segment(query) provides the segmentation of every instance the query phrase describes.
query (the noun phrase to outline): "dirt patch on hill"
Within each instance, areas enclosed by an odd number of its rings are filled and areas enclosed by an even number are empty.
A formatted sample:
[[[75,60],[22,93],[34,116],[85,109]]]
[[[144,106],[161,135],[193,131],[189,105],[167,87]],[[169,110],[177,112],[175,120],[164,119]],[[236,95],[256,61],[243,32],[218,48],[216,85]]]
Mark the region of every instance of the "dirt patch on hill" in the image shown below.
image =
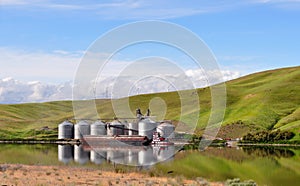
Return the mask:
[[[217,136],[218,137],[225,139],[228,138],[238,138],[242,137],[247,134],[247,133],[256,131],[256,130],[255,126],[250,127],[250,126],[245,124],[241,122],[236,122],[238,123],[229,124],[221,127]]]
[[[256,94],[249,94],[244,97],[245,99],[249,99],[256,96]]]

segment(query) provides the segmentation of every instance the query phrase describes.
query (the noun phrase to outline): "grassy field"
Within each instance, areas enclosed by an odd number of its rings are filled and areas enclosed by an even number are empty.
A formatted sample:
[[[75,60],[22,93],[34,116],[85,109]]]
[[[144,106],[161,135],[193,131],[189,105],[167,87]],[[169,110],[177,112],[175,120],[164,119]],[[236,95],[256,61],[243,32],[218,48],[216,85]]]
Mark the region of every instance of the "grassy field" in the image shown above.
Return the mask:
[[[219,137],[240,137],[247,132],[264,129],[273,130],[279,129],[292,131],[298,134],[293,139],[300,139],[299,133],[300,129],[300,67],[293,67],[257,73],[234,80],[226,82],[227,96],[227,104],[225,116],[222,126],[219,133]],[[73,118],[73,110],[71,101],[59,101],[57,102],[20,104],[8,105],[0,105],[0,138],[56,138],[57,134],[57,127],[59,123],[68,118]],[[166,106],[166,110],[165,119],[176,121],[180,120],[181,108],[181,101],[178,92],[170,92],[166,93],[160,93],[134,96],[129,98],[129,104],[133,115],[139,106],[144,114],[152,100],[156,99],[158,103],[163,101]],[[197,89],[201,109],[200,113],[190,109],[188,113],[183,113],[183,117],[188,118],[199,117],[196,133],[201,133],[206,125],[210,116],[211,102],[211,93],[210,88]],[[113,118],[115,114],[110,100],[96,100],[97,108],[99,114],[101,118]],[[159,108],[159,104],[152,106],[152,115],[156,115],[159,119],[163,118],[162,113],[156,111],[155,107]],[[116,101],[120,103],[126,99]]]

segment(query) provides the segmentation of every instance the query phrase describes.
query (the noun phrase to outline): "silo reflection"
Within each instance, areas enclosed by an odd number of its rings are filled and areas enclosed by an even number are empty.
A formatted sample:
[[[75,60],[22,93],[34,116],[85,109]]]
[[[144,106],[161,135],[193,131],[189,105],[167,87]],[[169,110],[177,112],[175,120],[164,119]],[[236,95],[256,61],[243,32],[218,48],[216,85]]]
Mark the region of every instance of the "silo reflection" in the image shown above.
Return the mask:
[[[146,166],[154,164],[156,161],[156,157],[154,156],[152,147],[150,146],[143,150],[139,151],[138,155],[139,165],[144,166]]]
[[[89,160],[90,155],[89,151],[84,151],[81,145],[77,146],[76,144],[74,147],[74,161],[80,164],[84,164],[88,162]]]
[[[174,159],[175,150],[175,146],[171,145],[169,146],[162,146],[164,147],[154,146],[153,149],[154,153],[157,158],[157,160],[158,162],[169,161]]]
[[[69,162],[73,160],[73,149],[71,145],[58,145],[58,159],[59,161],[65,163],[63,164],[68,164]]]
[[[104,162],[105,160],[106,162],[106,153],[105,151],[91,150],[90,153],[90,158],[91,162],[92,162],[98,165]]]

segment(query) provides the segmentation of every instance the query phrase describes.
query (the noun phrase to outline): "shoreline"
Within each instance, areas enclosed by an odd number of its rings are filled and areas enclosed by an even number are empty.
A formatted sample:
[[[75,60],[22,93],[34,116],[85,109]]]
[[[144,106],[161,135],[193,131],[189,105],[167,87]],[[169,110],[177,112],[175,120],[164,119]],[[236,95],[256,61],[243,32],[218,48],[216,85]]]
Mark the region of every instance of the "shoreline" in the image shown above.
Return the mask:
[[[50,140],[46,140],[26,139],[15,139],[17,140],[11,139],[9,140],[3,139],[1,141],[0,139],[0,144],[48,144],[67,145],[78,145],[82,144],[82,140],[76,139],[69,139],[65,140],[65,139],[56,140],[48,139]],[[246,146],[261,146],[288,147],[300,147],[300,144],[281,144],[261,143],[238,143],[235,145],[239,147]],[[208,146],[213,147],[226,146],[225,144],[215,143],[213,143]],[[179,143],[178,142],[173,144],[178,145],[178,144],[182,145],[192,145],[192,143],[187,143],[185,142]]]
[[[265,143],[267,144],[254,143],[252,144],[248,143],[242,144],[244,143],[240,143],[236,146],[242,147],[243,146],[267,146],[282,147],[300,147],[300,144],[271,144]]]
[[[44,140],[26,139],[19,139],[13,140],[13,139],[11,140],[0,140],[0,144],[52,144],[65,145],[69,144],[70,145],[77,145],[81,144],[81,141],[79,140],[74,139],[72,140]]]

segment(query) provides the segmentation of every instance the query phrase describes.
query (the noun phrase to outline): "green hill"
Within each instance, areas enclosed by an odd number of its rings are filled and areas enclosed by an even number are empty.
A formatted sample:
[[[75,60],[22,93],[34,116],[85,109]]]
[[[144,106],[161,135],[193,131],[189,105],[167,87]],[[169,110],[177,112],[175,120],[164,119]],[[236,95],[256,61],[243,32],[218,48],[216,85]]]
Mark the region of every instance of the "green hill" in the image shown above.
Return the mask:
[[[280,129],[292,131],[298,134],[294,137],[299,139],[300,125],[300,67],[287,68],[267,71],[253,74],[230,81],[226,82],[227,96],[227,106],[225,116],[222,127],[218,135],[221,137],[239,137],[248,132],[265,129],[272,130]],[[20,104],[8,105],[0,105],[0,138],[40,138],[51,137],[55,138],[57,134],[57,124],[68,118],[73,118],[72,101],[59,101],[57,102]],[[144,114],[148,107],[151,99],[159,97],[167,104],[166,119],[175,121],[174,123],[179,120],[180,110],[180,99],[177,92],[170,92],[166,93],[160,93],[134,96],[129,98],[129,103],[133,114],[138,106]],[[197,90],[199,97],[201,109],[196,133],[201,133],[206,126],[210,113],[211,98],[210,95],[210,88],[203,88]],[[113,118],[114,114],[110,100],[96,100],[98,112],[101,118]],[[162,113],[156,113],[155,109],[152,109],[152,114],[158,116]],[[191,117],[196,113],[186,113],[186,117]]]

